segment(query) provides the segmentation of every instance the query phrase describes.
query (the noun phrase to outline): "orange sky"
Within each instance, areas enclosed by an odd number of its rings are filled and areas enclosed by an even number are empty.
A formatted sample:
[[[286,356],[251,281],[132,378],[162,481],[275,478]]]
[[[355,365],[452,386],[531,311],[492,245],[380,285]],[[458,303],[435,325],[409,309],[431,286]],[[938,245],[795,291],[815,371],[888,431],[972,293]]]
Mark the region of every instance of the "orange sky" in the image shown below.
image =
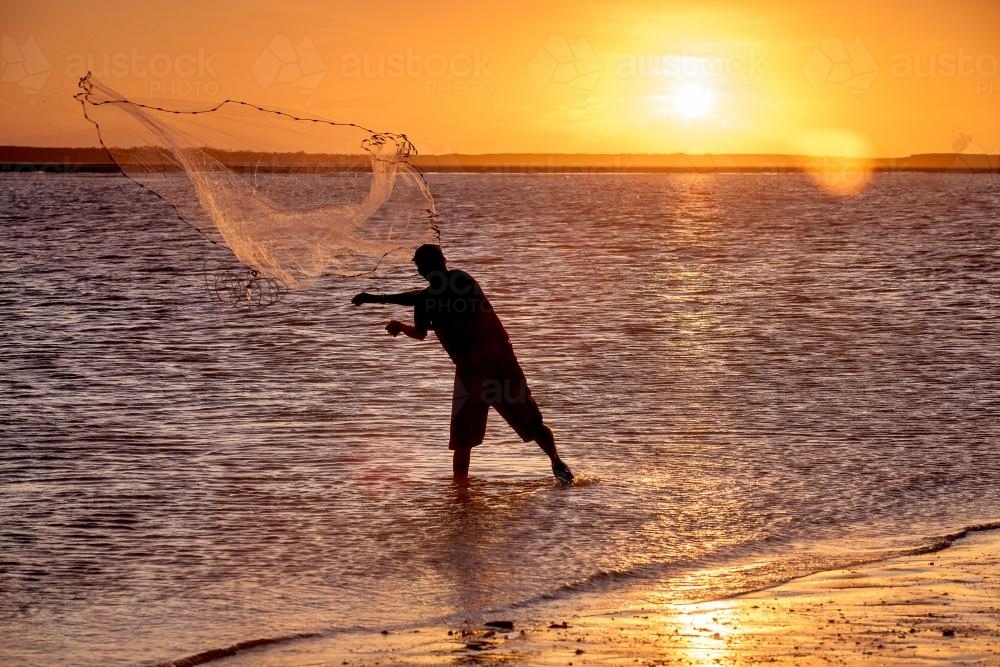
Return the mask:
[[[0,84],[0,144],[93,146],[96,137],[71,96],[81,71],[92,66],[110,85],[132,98],[172,103],[233,98],[407,133],[422,152],[776,152],[892,156],[921,152],[999,152],[1000,146],[1000,3],[995,0],[798,2],[770,0],[754,2],[467,2],[194,1],[150,2],[2,2],[3,80]]]

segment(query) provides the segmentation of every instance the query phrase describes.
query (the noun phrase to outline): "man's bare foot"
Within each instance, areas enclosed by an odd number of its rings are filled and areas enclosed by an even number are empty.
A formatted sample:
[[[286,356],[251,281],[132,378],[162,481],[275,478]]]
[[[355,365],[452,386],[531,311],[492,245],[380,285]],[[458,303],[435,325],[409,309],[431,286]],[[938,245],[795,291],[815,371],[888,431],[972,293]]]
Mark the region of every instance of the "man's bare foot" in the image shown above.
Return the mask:
[[[567,485],[572,483],[574,476],[566,464],[560,460],[557,459],[552,462],[552,470],[553,474],[562,484]]]

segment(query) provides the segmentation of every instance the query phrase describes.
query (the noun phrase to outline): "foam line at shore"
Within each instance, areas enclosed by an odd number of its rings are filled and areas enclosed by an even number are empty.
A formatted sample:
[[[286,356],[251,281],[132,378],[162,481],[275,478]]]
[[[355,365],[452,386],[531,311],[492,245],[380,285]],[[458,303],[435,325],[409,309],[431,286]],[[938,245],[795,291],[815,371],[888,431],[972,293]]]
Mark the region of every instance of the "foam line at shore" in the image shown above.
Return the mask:
[[[944,551],[971,534],[1000,530],[1000,521],[971,525],[957,531],[935,538],[927,545],[888,553],[884,552],[877,558],[858,560],[801,574],[757,588],[750,589],[719,597],[706,599],[689,604],[694,606],[721,604],[752,596],[766,596],[771,592],[798,581],[865,566],[870,567],[895,560],[915,557]],[[194,667],[263,649],[309,640],[342,639],[349,642],[351,637],[360,638],[388,633],[379,630],[356,628],[349,630],[338,628],[319,632],[302,633],[240,642],[225,647],[206,650],[177,660],[161,663],[154,667]],[[452,617],[437,619],[426,619],[416,623],[390,628],[393,634],[415,633],[428,628],[465,625],[458,620],[460,614]],[[505,611],[517,610],[521,613],[532,606],[552,601],[559,596],[548,592],[529,601],[521,601],[509,609],[483,613],[483,617],[504,615]],[[583,617],[611,617],[632,613],[624,609],[611,610],[603,609]],[[559,591],[581,592],[580,586],[562,586]],[[480,632],[466,628],[455,632]]]

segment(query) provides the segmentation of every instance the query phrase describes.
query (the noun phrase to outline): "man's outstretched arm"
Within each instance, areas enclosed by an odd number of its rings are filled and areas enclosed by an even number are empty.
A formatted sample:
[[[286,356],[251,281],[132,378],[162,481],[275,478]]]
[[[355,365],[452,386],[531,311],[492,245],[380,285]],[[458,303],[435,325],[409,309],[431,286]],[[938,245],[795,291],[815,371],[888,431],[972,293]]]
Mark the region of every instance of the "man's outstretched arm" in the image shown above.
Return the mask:
[[[373,294],[366,292],[362,292],[356,295],[352,299],[352,303],[356,306],[369,303],[392,304],[406,306],[416,306],[424,290],[414,290],[412,291],[395,294]]]

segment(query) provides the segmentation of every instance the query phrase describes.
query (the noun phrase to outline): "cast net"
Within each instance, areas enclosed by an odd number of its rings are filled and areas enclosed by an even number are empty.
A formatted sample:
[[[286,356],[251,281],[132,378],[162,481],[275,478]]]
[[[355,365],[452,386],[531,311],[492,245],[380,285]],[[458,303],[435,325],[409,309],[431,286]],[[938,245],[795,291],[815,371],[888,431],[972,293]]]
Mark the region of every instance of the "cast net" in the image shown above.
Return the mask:
[[[213,242],[228,247],[246,269],[216,272],[213,287],[223,301],[257,307],[276,301],[285,289],[306,288],[323,275],[351,276],[369,274],[380,268],[408,262],[417,245],[439,242],[433,198],[421,174],[408,160],[417,152],[405,135],[373,131],[357,124],[301,117],[230,99],[206,109],[158,106],[130,101],[89,74],[81,80],[77,97],[87,118],[97,126],[100,140],[124,174],[171,204],[181,218]]]

